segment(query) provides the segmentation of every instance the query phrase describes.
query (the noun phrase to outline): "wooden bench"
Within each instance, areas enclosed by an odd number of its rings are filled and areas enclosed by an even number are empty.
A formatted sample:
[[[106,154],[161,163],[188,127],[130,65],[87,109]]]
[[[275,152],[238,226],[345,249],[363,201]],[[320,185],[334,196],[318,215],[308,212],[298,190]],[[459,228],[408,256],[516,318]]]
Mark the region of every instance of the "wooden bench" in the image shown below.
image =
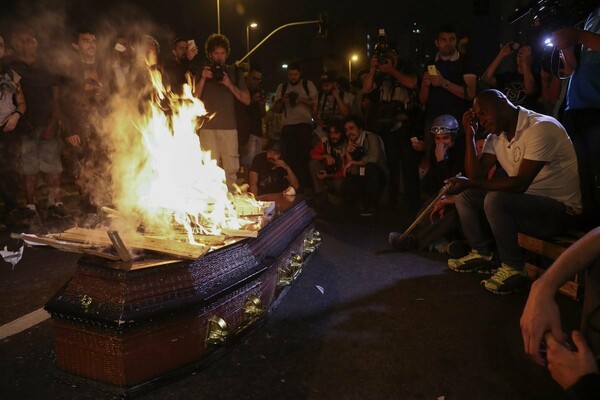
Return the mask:
[[[575,231],[569,231],[561,235],[549,239],[542,239],[520,233],[518,235],[518,244],[525,251],[526,261],[525,266],[529,276],[532,281],[536,279],[572,244],[586,233]],[[578,301],[583,300],[584,277],[584,273],[578,273],[568,282],[560,288],[560,292]]]

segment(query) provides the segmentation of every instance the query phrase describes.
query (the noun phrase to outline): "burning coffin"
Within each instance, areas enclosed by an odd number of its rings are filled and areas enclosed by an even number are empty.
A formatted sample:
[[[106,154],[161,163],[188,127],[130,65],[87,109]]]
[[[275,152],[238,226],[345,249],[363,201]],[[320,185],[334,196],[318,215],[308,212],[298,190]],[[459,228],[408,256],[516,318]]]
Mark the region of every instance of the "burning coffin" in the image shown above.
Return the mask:
[[[314,227],[315,212],[300,198],[289,199],[282,195],[274,195],[269,199],[275,202],[277,215],[253,237],[208,252],[194,261],[143,258],[136,261],[114,261],[91,255],[80,258],[76,275],[45,305],[54,322],[57,366],[66,373],[60,373],[63,379],[93,383],[102,389],[123,394],[131,394],[151,387],[177,374],[195,368],[220,348],[262,319],[278,297],[300,272],[304,263],[321,241]]]

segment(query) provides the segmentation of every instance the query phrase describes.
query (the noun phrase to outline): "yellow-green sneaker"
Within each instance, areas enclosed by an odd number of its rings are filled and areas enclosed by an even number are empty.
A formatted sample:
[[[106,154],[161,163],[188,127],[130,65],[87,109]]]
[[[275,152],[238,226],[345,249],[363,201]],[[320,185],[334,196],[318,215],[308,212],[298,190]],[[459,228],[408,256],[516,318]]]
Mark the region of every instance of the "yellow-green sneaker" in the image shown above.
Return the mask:
[[[493,267],[493,253],[488,256],[482,255],[476,250],[471,250],[471,252],[465,256],[457,259],[448,259],[448,267],[454,271],[461,272],[489,272]]]
[[[495,294],[499,294],[501,295],[519,292],[528,288],[530,282],[526,271],[524,268],[518,269],[512,267],[504,263],[502,263],[499,269],[489,278],[481,281],[481,283],[485,289]]]

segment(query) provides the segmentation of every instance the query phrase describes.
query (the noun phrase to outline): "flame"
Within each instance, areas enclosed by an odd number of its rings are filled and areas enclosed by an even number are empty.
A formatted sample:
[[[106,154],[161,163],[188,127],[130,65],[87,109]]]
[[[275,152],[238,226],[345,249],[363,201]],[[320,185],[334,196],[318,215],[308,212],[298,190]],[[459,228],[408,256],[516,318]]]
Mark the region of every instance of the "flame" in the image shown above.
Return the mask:
[[[208,115],[202,102],[193,96],[191,83],[184,85],[182,96],[178,96],[163,87],[160,73],[154,70],[151,75],[154,88],[154,94],[148,109],[139,122],[135,122],[136,134],[131,137],[121,137],[115,146],[113,160],[113,202],[125,219],[125,226],[118,227],[121,232],[132,231],[142,225],[146,230],[170,237],[184,228],[190,243],[198,244],[194,239],[194,234],[219,234],[225,229],[240,229],[248,222],[239,216],[234,207],[225,182],[225,173],[210,156],[210,152],[202,151],[197,130],[201,120]],[[124,113],[117,119],[116,127],[127,125],[131,126],[130,114]]]

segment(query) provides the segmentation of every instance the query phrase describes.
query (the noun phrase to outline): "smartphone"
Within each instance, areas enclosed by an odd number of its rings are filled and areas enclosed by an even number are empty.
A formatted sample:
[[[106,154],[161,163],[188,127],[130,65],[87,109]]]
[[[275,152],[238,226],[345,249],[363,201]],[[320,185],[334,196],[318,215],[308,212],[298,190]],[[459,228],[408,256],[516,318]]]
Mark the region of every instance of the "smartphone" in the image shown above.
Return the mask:
[[[196,40],[191,39],[193,40],[189,40],[188,43],[188,47],[194,47],[196,46],[195,41]]]
[[[429,75],[437,75],[437,70],[435,65],[428,65],[428,71]]]
[[[116,43],[114,47],[115,50],[122,53],[122,51],[123,53],[126,49],[127,48],[120,43]]]

